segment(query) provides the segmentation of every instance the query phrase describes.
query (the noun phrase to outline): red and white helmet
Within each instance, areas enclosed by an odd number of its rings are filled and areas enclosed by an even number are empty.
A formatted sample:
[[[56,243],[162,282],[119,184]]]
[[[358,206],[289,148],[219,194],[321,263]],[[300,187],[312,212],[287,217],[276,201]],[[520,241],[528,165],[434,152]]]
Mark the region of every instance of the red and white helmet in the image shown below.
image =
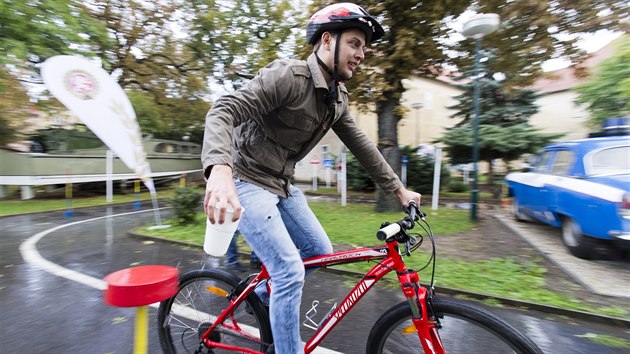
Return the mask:
[[[306,32],[306,39],[309,44],[315,44],[323,32],[341,30],[351,28],[357,28],[362,30],[366,35],[366,42],[370,43],[379,39],[385,34],[383,29],[379,23],[366,11],[361,7],[353,3],[336,3],[328,6],[318,11],[312,16],[308,22]]]

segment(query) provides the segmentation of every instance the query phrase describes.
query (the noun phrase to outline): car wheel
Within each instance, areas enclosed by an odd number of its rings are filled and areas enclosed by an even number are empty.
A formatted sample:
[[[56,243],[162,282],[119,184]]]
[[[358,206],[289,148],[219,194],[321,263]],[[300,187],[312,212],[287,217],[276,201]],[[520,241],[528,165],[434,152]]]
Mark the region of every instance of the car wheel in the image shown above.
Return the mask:
[[[520,222],[525,222],[529,220],[529,218],[520,210],[520,206],[516,197],[513,197],[512,204],[512,214],[515,220],[519,221]]]
[[[579,225],[570,217],[564,217],[562,224],[562,235],[564,244],[574,256],[583,259],[591,259],[595,246],[594,240],[583,234]]]

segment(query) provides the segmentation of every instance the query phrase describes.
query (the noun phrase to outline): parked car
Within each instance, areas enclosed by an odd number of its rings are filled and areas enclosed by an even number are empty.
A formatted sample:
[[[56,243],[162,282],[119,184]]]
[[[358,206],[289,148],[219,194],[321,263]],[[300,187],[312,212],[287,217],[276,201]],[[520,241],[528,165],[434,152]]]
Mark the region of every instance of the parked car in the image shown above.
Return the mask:
[[[585,259],[593,258],[595,251],[601,243],[611,243],[613,247],[630,248],[630,135],[591,138],[557,143],[548,146],[543,149],[528,172],[511,173],[506,176],[509,194],[513,199],[512,208],[514,217],[520,221],[533,220],[562,228],[563,242],[574,256]]]

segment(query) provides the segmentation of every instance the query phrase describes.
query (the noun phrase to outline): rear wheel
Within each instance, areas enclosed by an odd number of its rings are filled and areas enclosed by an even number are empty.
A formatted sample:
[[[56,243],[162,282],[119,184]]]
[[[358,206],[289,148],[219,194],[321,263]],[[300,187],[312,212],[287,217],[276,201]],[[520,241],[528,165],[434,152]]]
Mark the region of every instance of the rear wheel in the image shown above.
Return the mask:
[[[439,334],[446,353],[515,353],[528,354],[533,353],[540,354],[544,353],[534,343],[504,321],[482,309],[464,302],[448,299],[432,299],[432,305],[427,308],[430,317],[437,317],[441,326]],[[390,309],[376,322],[369,335],[366,350],[367,354],[378,354],[389,353],[393,354],[422,353],[422,348],[414,325],[411,320],[412,314],[410,306],[407,302],[403,302]]]
[[[230,303],[230,295],[240,282],[239,278],[232,274],[218,269],[205,269],[188,272],[181,276],[179,289],[175,296],[162,302],[158,310],[158,336],[164,353],[195,353],[200,346],[200,338],[204,333],[214,322],[216,318]],[[269,322],[268,313],[256,295],[252,292],[241,305],[236,308],[231,316],[208,336],[211,340],[225,344],[247,348],[253,350],[265,352],[272,342],[272,337]],[[206,348],[202,347],[201,353],[227,353],[228,351],[212,348]]]
[[[583,234],[579,225],[570,217],[564,217],[562,224],[562,235],[564,244],[573,255],[579,258],[586,259],[591,259],[596,246],[595,240]]]

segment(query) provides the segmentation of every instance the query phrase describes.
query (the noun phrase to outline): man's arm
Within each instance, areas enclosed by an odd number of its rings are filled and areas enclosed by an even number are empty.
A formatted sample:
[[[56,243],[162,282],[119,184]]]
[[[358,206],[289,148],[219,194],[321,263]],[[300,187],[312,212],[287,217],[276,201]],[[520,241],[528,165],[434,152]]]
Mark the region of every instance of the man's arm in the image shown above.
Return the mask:
[[[381,187],[384,191],[394,193],[399,199],[402,205],[406,207],[410,201],[416,202],[416,205],[420,205],[421,198],[420,194],[406,189],[398,177],[379,151],[376,146],[356,124],[347,111],[334,125],[333,129],[338,136],[354,155],[361,164]]]

